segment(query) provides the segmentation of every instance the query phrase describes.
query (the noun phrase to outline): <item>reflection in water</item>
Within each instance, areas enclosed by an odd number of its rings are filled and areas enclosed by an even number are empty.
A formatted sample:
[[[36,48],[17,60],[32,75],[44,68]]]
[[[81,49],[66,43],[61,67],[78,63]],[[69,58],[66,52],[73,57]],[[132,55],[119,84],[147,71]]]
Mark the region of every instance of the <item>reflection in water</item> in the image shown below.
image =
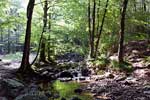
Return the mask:
[[[92,100],[92,98],[89,93],[84,93],[86,92],[80,93],[75,93],[75,90],[81,88],[83,85],[77,82],[61,82],[57,80],[58,81],[53,81],[55,82],[47,84],[43,84],[43,89],[45,90],[49,89],[47,90],[51,91],[51,92],[53,96],[49,99],[52,100],[62,100],[60,99],[65,98],[66,100],[70,100],[71,98],[76,97],[80,98],[82,100]]]

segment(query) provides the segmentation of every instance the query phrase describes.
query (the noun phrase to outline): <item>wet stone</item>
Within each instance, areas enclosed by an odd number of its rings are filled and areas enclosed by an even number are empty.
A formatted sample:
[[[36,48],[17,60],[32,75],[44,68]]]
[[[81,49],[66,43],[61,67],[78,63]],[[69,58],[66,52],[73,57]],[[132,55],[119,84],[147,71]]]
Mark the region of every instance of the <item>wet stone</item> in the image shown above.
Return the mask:
[[[79,88],[80,89],[75,89],[74,91],[75,93],[80,94],[84,91],[83,90]]]
[[[73,97],[69,100],[82,100],[78,97]]]
[[[59,93],[55,93],[53,96],[53,98],[57,99],[61,97],[60,96]]]
[[[67,100],[65,98],[61,98],[61,100]]]
[[[5,97],[0,97],[0,100],[9,100]]]

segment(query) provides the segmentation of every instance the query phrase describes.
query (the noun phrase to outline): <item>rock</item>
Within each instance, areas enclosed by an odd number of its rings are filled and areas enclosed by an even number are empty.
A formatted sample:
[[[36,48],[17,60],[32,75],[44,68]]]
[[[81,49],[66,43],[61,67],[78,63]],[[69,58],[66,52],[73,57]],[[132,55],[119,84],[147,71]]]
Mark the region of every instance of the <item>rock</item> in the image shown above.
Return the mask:
[[[60,78],[58,79],[62,82],[65,82],[72,81],[72,78]]]
[[[40,86],[36,85],[33,83],[28,86],[29,87],[23,88],[25,89],[21,91],[21,94],[23,94],[31,92],[41,91],[42,89],[41,90]]]
[[[125,80],[127,77],[125,76],[118,76],[120,77],[116,77],[115,79],[117,82]]]
[[[24,84],[15,79],[3,79],[1,83],[3,83],[1,84],[11,88],[23,88],[24,86]]]
[[[108,72],[108,73],[105,74],[106,78],[114,79],[112,78],[116,77],[112,74]]]
[[[94,97],[96,98],[94,100],[112,100],[112,99],[108,98],[109,97],[97,96],[96,94]],[[114,99],[113,100],[114,100]]]
[[[79,80],[82,81],[86,80],[86,78],[84,77],[79,77]]]
[[[97,89],[98,88],[94,87],[91,89],[91,93],[97,93]]]
[[[115,76],[113,74],[109,74],[109,76],[107,78],[113,79]]]
[[[48,98],[51,97],[52,97],[52,93],[50,91],[46,91],[45,94]]]
[[[118,56],[116,55],[112,55],[114,56],[111,56],[108,58],[112,61],[117,61],[118,60]]]
[[[87,68],[82,68],[81,71],[82,76],[89,76],[91,73],[91,71]]]
[[[81,99],[77,97],[73,97],[69,100],[81,100]]]
[[[97,94],[102,94],[100,93],[106,92],[106,88],[104,87],[99,87],[97,90]]]
[[[9,100],[5,97],[0,97],[0,100]]]
[[[143,93],[146,94],[150,95],[150,85],[148,86],[144,86],[143,89]]]
[[[21,95],[20,95],[13,100],[48,100],[48,98],[44,93],[37,91],[35,92],[31,92]]]
[[[54,100],[55,99],[61,98],[60,97],[59,93],[55,93],[53,96]]]
[[[1,81],[1,85],[3,89],[3,92],[4,90],[6,95],[12,97],[16,97],[19,93],[20,95],[20,92],[23,88],[24,90],[25,85],[24,87],[24,84],[15,79],[4,79]]]
[[[80,94],[84,91],[82,89],[78,88],[79,89],[75,89],[74,92],[78,94]]]
[[[40,86],[33,84],[32,83],[29,87],[30,90],[35,91],[41,90]]]
[[[124,81],[124,83],[123,81],[124,85],[128,85],[129,86],[133,84],[131,81]]]
[[[72,74],[74,77],[78,77],[78,72],[77,71],[73,71]]]
[[[61,100],[66,100],[66,99],[62,97]]]
[[[64,71],[60,73],[61,74],[57,76],[60,78],[73,78],[73,76],[71,72],[67,71]]]
[[[49,72],[47,71],[45,71],[41,73],[42,76],[47,75],[48,75]]]

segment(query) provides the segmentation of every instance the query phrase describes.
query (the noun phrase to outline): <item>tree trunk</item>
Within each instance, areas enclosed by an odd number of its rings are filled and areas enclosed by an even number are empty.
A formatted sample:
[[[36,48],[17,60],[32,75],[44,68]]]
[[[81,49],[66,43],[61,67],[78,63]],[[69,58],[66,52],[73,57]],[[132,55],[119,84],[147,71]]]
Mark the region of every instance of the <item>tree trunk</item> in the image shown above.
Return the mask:
[[[99,32],[97,36],[98,36],[97,39],[95,46],[95,54],[94,52],[95,59],[97,56],[98,50],[100,39],[103,29],[105,19],[106,15],[109,2],[109,0],[107,0],[106,3],[105,9],[102,21],[102,24],[101,24]]]
[[[121,14],[121,16],[120,27],[121,25],[120,29],[121,27],[119,34],[119,42],[118,55],[118,59],[119,63],[122,63],[123,62],[123,58],[124,54],[123,56],[124,48],[123,46],[124,42],[124,37],[125,23],[125,18],[126,12],[128,1],[129,0],[124,0],[123,2]]]
[[[48,44],[48,60],[51,61],[52,61],[51,57],[51,53],[50,42],[50,36],[51,24],[51,12],[49,15],[49,22],[48,27],[49,31]]]
[[[137,11],[136,0],[134,0],[134,11],[136,12]]]
[[[42,34],[46,32],[47,26],[47,17],[48,13],[47,15],[48,9],[48,2],[49,1],[45,0],[44,6],[44,10],[43,23],[43,29]],[[46,62],[46,59],[45,50],[46,52],[45,48],[46,44],[45,39],[43,36],[41,43],[40,54],[39,60],[43,62]]]
[[[23,73],[32,73],[33,70],[32,69],[30,65],[29,60],[30,46],[31,31],[32,16],[34,7],[35,0],[29,0],[28,6],[27,9],[27,22],[26,31],[25,40],[23,54],[21,65],[21,66],[18,71],[18,72]]]
[[[99,1],[97,9],[97,28],[96,33],[100,32],[99,31],[100,25],[100,17],[99,19],[100,15],[100,0]],[[96,35],[97,37],[97,34]]]
[[[143,0],[143,9],[145,13],[147,9],[146,6],[146,2],[147,1]]]
[[[94,0],[93,2],[93,6],[92,19],[92,25],[91,38],[91,58],[94,58],[94,42],[95,38],[94,40],[95,36],[95,26],[96,16],[95,18],[96,14],[96,1]]]
[[[9,54],[11,50],[10,49],[10,30],[8,28],[8,34],[7,39],[8,37],[7,46],[7,53]]]
[[[91,0],[89,0],[88,3],[88,20],[89,34],[89,41],[90,53],[89,51],[90,58],[91,58],[93,54],[92,55],[93,51],[92,53],[93,50],[92,49],[92,45],[91,41],[92,43],[91,34]]]
[[[0,38],[0,42],[3,44],[3,29],[1,28],[0,28],[1,30],[0,34],[1,32]],[[3,46],[4,45],[0,45],[0,54],[3,54]]]

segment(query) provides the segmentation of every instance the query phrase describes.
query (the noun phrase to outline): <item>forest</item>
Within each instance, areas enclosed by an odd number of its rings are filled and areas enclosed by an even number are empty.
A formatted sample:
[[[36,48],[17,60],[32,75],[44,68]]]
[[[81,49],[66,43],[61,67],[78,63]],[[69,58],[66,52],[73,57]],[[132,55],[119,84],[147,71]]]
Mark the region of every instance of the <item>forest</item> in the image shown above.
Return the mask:
[[[150,100],[150,0],[0,0],[0,100]]]

